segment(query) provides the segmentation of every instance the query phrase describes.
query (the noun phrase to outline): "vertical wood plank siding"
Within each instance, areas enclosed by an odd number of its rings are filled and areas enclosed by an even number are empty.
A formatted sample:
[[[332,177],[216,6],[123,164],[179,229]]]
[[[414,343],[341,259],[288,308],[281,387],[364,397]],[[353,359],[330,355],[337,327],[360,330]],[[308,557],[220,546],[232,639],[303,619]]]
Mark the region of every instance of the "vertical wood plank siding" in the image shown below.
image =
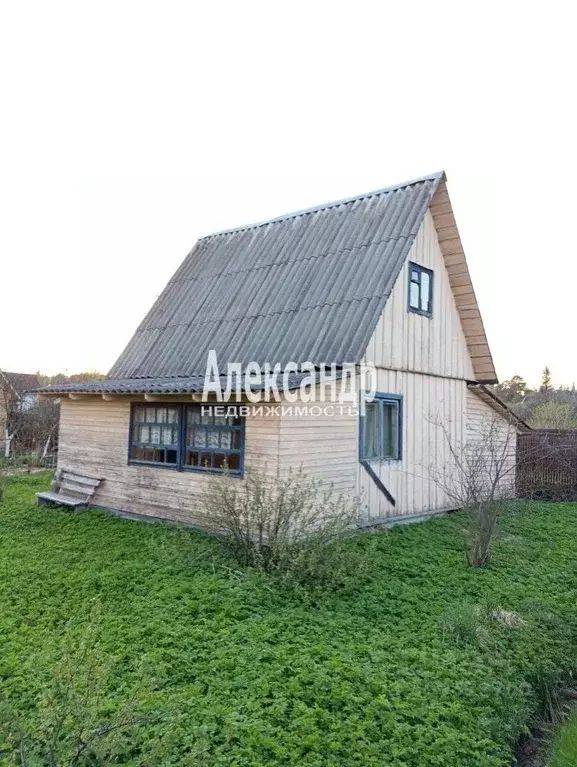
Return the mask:
[[[455,502],[442,487],[445,475],[456,472],[450,446],[460,447],[465,445],[466,381],[474,378],[470,355],[431,214],[427,212],[407,260],[433,270],[433,311],[431,319],[408,311],[409,268],[407,262],[401,271],[366,351],[365,359],[375,364],[378,370],[378,391],[403,395],[403,452],[401,461],[372,462],[371,466],[396,500],[396,507],[392,506],[362,469],[358,469],[358,489],[366,496],[369,520],[390,516],[418,514],[454,508]]]
[[[58,468],[68,468],[81,473],[105,479],[93,501],[96,505],[134,513],[202,524],[200,502],[207,485],[207,477],[199,472],[180,471],[159,467],[131,466],[127,465],[129,432],[130,402],[123,400],[106,402],[99,398],[76,401],[62,399]],[[280,417],[252,416],[247,417],[245,437],[245,469],[251,468],[276,473],[278,466],[278,450]]]
[[[465,337],[438,241],[432,215],[427,212],[410,253],[409,260],[433,270],[433,317],[429,318],[408,311],[408,290],[409,272],[407,263],[402,268],[366,351],[366,359],[372,361],[377,367],[426,373],[463,379],[474,380],[474,375]]]

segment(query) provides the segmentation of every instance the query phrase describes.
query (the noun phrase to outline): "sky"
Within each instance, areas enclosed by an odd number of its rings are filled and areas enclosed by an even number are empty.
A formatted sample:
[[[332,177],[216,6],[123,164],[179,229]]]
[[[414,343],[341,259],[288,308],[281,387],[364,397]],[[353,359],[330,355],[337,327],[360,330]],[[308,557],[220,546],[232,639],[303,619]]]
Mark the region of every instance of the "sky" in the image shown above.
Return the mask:
[[[0,0],[0,310],[0,368],[21,372],[108,371],[152,303],[199,236],[382,187],[444,169],[499,378],[520,374],[535,386],[547,364],[557,384],[577,382],[577,357],[573,341],[577,269],[574,229],[577,168],[575,98],[576,57],[569,3],[493,3],[397,2],[192,2],[10,2]]]

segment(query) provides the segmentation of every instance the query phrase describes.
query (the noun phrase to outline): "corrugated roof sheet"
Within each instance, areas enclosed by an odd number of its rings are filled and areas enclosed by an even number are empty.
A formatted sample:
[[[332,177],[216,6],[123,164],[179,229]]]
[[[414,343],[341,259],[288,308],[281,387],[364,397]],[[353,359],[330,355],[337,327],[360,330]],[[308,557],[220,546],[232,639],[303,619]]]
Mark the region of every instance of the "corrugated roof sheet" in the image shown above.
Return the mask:
[[[64,384],[57,384],[37,389],[37,391],[55,394],[80,393],[107,394],[176,394],[199,393],[203,391],[204,385],[204,375],[176,378],[131,378],[88,381]],[[287,387],[283,387],[284,382],[282,376],[276,378],[278,391],[287,390],[299,387],[306,374],[289,374]],[[256,384],[255,380],[251,379],[250,384],[253,391],[264,389],[264,382],[260,385]],[[222,391],[226,389],[227,381],[226,376],[222,376],[220,381]]]
[[[288,215],[278,219],[212,235],[199,240],[162,293],[109,373],[111,379],[190,377],[204,374],[209,349],[215,349],[220,363],[237,362],[244,366],[250,361],[285,364],[289,361],[335,364],[359,362],[436,189],[444,174],[438,173],[413,182]]]

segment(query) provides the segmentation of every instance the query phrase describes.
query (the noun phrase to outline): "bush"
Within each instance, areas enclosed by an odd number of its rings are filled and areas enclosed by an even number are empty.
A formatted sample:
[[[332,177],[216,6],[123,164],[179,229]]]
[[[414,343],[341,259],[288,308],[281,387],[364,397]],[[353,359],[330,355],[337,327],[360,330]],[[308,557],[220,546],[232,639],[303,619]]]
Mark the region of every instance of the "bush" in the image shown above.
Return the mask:
[[[209,526],[222,536],[221,540],[243,566],[249,566],[288,577],[294,577],[301,583],[342,586],[346,582],[349,571],[350,553],[342,544],[356,529],[358,502],[336,493],[318,479],[308,476],[300,469],[289,471],[286,475],[269,477],[264,473],[247,471],[243,483],[227,475],[211,479],[209,488],[204,498],[204,512]]]
[[[469,564],[475,567],[484,567],[490,560],[492,543],[497,531],[498,518],[504,506],[504,502],[494,501],[482,501],[469,508],[469,545],[466,554]]]

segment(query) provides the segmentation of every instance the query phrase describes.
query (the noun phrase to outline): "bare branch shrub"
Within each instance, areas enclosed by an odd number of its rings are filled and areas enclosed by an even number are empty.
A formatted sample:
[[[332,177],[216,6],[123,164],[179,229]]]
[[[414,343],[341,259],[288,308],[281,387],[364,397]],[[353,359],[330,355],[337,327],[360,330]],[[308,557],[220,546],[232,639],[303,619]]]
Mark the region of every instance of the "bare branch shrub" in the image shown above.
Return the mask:
[[[342,544],[356,529],[358,514],[358,501],[337,493],[318,479],[305,474],[301,468],[273,477],[249,469],[242,481],[226,475],[211,478],[203,503],[205,519],[213,532],[221,534],[221,540],[242,565],[297,578],[301,582],[336,586],[347,574],[347,556]]]
[[[515,497],[516,448],[516,426],[514,421],[496,414],[477,424],[469,424],[468,438],[464,444],[457,442],[452,435],[449,427],[444,422],[436,424],[442,431],[449,450],[451,466],[431,467],[430,475],[455,505],[469,512],[469,543],[467,551],[468,563],[475,567],[481,567],[487,564],[491,555],[491,544],[497,530],[498,518],[504,501]]]

